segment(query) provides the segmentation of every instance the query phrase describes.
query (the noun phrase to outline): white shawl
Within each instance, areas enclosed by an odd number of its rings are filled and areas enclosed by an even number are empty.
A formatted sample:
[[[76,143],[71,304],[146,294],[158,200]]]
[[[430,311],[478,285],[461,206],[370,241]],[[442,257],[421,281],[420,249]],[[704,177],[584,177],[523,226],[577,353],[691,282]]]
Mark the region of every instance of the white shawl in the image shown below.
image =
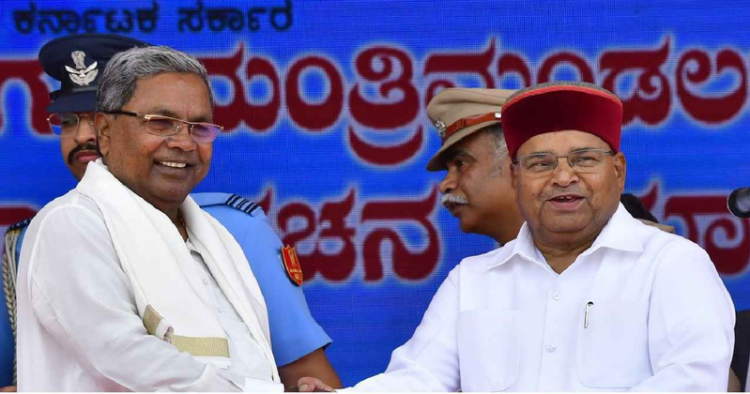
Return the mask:
[[[195,356],[221,366],[229,366],[228,341],[215,309],[206,297],[210,296],[200,281],[197,268],[183,239],[169,218],[133,192],[112,175],[100,159],[88,165],[86,175],[77,187],[78,191],[94,200],[103,215],[122,268],[131,282],[139,314],[148,332]],[[211,273],[228,299],[247,326],[271,365],[274,382],[280,382],[271,349],[266,305],[260,289],[241,248],[229,232],[217,221],[203,210],[188,196],[180,208],[193,242],[202,245],[208,253],[203,257]]]

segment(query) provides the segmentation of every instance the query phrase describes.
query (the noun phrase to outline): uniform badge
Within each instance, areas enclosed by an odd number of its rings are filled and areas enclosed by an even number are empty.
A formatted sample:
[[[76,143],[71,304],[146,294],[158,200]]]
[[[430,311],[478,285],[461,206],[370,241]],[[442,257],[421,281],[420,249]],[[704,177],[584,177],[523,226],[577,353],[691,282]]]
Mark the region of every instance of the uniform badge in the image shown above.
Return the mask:
[[[443,121],[439,120],[435,122],[435,126],[441,139],[444,138],[445,138],[445,134],[447,126],[446,125]]]
[[[287,245],[281,249],[281,253],[284,266],[288,275],[292,281],[294,283],[298,286],[302,285],[304,279],[302,270],[295,248],[291,246]]]
[[[87,67],[84,62],[86,55],[83,51],[74,51],[71,55],[75,64],[76,68],[74,69],[66,65],[65,68],[69,72],[69,76],[72,82],[80,86],[87,86],[94,81],[98,74],[97,63],[96,61]]]

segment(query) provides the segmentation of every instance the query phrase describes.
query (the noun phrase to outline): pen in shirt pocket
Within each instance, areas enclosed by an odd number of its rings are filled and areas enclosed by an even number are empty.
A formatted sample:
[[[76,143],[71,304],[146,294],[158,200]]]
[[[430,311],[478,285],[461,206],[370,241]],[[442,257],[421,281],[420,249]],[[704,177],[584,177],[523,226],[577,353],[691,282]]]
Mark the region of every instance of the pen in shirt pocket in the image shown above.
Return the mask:
[[[595,304],[591,301],[590,301],[585,305],[584,322],[584,329],[587,329],[589,325],[589,322],[590,308]]]

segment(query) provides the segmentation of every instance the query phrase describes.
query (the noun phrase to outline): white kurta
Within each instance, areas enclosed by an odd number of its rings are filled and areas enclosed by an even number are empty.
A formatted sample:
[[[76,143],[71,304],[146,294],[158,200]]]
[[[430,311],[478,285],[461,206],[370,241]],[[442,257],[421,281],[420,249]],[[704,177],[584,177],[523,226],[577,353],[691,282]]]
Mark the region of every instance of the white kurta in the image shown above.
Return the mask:
[[[235,374],[185,353],[180,353],[174,346],[147,333],[137,309],[130,281],[121,268],[115,249],[101,214],[93,200],[74,190],[44,207],[30,226],[22,250],[18,284],[18,382],[21,391],[238,391],[242,390],[281,391],[282,385],[272,382],[269,372],[274,366],[262,365],[242,382]],[[205,290],[207,297],[212,293],[209,285]],[[239,348],[230,343],[231,350]]]
[[[437,292],[414,335],[406,344],[395,350],[386,372],[361,382],[353,389],[380,391],[503,391],[583,391],[587,390],[726,391],[734,338],[734,311],[731,299],[706,252],[688,240],[643,224],[631,217],[622,204],[592,246],[561,274],[555,273],[535,246],[527,225],[523,226],[517,239],[502,248],[483,255],[466,258],[452,271]],[[585,328],[586,306],[589,302],[588,324]]]

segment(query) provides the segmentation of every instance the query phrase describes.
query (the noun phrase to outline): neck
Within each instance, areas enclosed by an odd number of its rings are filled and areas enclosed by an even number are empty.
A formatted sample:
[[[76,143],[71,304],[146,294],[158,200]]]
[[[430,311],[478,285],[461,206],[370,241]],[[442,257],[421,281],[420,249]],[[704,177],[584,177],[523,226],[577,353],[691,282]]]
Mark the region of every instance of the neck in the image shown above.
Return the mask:
[[[561,242],[556,240],[547,241],[544,237],[533,236],[535,245],[543,255],[550,266],[556,273],[560,274],[573,264],[579,255],[591,247],[599,233],[598,232],[591,236],[581,239]]]
[[[499,245],[503,246],[516,238],[524,222],[520,215],[511,215],[509,214],[504,217],[499,218],[495,221],[498,225],[493,228],[488,229],[484,234],[494,239]]]
[[[184,240],[187,241],[188,237],[186,225],[183,218],[182,213],[180,212],[179,206],[172,209],[164,212],[173,223]]]

